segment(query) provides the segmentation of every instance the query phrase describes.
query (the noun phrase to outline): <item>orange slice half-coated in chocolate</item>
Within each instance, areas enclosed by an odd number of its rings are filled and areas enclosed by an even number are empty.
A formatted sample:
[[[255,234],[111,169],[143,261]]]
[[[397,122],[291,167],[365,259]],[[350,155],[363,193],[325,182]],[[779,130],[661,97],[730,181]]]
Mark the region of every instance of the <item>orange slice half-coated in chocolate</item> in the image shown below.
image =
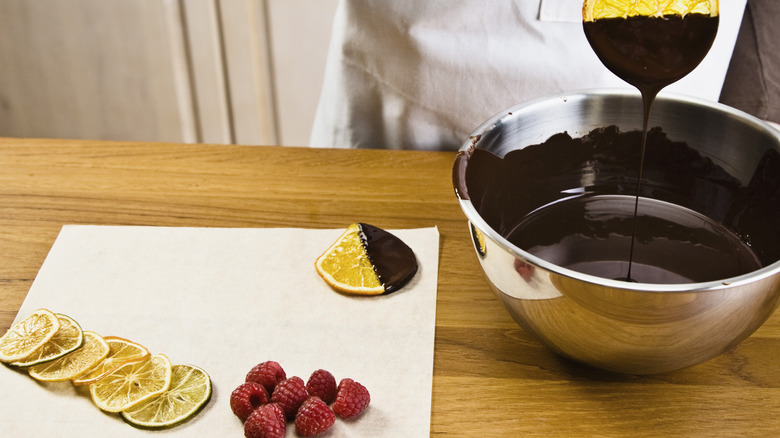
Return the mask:
[[[330,286],[339,291],[352,294],[367,295],[379,295],[393,292],[404,286],[416,274],[418,267],[417,261],[412,249],[396,236],[380,228],[363,223],[354,223],[316,260],[315,265],[317,272]]]

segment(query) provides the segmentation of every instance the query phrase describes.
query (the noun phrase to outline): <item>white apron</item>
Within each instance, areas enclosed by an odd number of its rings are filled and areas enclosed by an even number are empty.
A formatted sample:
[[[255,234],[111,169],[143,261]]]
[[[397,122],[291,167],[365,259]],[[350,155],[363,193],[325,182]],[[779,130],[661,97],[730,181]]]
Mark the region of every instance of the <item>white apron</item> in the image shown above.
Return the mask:
[[[342,0],[337,9],[322,93],[312,131],[311,146],[317,147],[455,150],[481,122],[507,107],[538,97],[591,88],[630,86],[615,76],[602,65],[588,44],[582,29],[580,0]],[[665,90],[714,100],[718,99],[739,28],[746,0],[721,0],[720,5],[720,28],[712,50],[699,67],[688,76]]]

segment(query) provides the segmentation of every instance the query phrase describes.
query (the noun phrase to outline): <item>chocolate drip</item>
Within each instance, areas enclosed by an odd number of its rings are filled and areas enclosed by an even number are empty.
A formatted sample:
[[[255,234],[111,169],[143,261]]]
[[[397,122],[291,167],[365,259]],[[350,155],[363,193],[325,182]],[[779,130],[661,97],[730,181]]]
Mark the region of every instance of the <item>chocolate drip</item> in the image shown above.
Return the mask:
[[[624,18],[607,18],[584,23],[585,36],[604,65],[622,79],[635,86],[642,94],[644,118],[642,144],[634,208],[634,228],[637,223],[636,219],[639,203],[647,136],[650,111],[656,96],[661,89],[685,76],[696,67],[707,54],[716,36],[719,20],[717,16],[698,14],[688,14],[684,16],[673,15],[661,17],[635,16]],[[631,237],[626,275],[620,279],[634,281],[631,274],[634,255],[635,238]]]

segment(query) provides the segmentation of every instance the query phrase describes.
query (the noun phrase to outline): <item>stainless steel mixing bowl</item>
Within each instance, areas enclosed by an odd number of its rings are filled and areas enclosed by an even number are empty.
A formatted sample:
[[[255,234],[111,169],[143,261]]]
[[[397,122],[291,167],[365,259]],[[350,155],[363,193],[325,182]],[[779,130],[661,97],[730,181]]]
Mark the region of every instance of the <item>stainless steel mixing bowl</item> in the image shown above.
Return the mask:
[[[501,157],[512,150],[543,142],[553,135],[565,131],[575,137],[607,125],[616,125],[623,131],[642,129],[641,96],[630,91],[589,90],[531,101],[503,111],[484,123],[464,142],[453,170],[453,180],[460,204],[467,217],[478,259],[491,287],[515,320],[556,353],[605,370],[636,374],[649,374],[676,370],[709,360],[748,337],[775,311],[780,295],[780,257],[771,260],[760,269],[748,274],[706,282],[678,284],[632,283],[587,275],[554,265],[512,244],[484,219],[468,197],[465,177],[468,167],[468,155],[471,148],[486,149]],[[766,196],[773,206],[761,221],[766,229],[764,247],[772,254],[777,254],[780,216],[780,171],[775,167],[765,167],[768,154],[776,167],[780,146],[780,131],[750,115],[720,104],[680,96],[666,95],[658,98],[653,107],[650,126],[660,126],[671,139],[683,141],[748,187],[759,172],[771,183],[757,196]],[[597,174],[584,176],[583,181],[598,178]]]

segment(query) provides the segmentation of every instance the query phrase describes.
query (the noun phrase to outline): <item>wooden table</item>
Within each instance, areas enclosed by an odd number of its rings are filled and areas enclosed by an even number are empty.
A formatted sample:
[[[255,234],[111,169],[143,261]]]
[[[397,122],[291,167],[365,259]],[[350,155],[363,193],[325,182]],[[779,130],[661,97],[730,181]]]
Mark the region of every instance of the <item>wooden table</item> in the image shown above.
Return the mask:
[[[465,220],[452,191],[450,173],[455,153],[348,150],[23,139],[0,139],[0,334],[9,327],[59,231],[63,224],[238,227],[281,227],[338,228],[359,220],[387,228],[438,227],[441,234],[431,429],[431,434],[453,436],[667,436],[780,436],[780,315],[775,315],[748,340],[708,363],[674,373],[645,377],[619,375],[591,369],[553,355],[513,322],[489,289],[468,239]]]

